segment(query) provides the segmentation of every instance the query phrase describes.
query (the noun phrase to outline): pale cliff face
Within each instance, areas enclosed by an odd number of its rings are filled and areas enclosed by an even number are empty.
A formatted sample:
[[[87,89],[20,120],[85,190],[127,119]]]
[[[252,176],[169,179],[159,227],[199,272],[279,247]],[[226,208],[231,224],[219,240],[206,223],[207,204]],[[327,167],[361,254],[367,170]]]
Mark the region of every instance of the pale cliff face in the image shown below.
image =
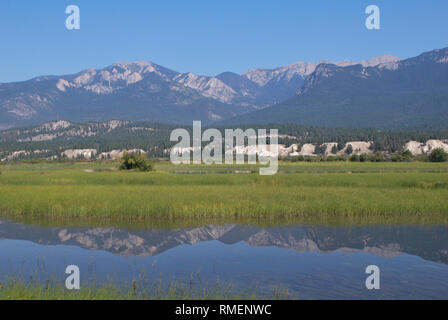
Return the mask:
[[[439,140],[431,139],[433,140],[429,140],[425,143],[423,143],[416,141],[410,141],[406,144],[404,148],[405,150],[409,150],[413,155],[419,155],[431,153],[432,150],[439,148],[443,149],[446,152],[448,152],[448,140]]]

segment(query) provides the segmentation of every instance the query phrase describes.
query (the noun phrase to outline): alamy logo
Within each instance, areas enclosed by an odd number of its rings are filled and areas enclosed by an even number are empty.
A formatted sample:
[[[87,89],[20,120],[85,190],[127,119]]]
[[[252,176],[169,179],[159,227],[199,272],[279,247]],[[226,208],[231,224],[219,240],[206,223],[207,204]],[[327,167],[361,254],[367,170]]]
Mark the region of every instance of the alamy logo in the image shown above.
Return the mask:
[[[380,10],[378,6],[374,5],[370,5],[366,8],[365,13],[370,15],[366,18],[365,24],[367,29],[372,30],[374,29],[379,30],[380,28]]]
[[[258,162],[263,165],[269,164],[269,166],[260,168],[260,175],[272,175],[277,173],[278,167],[278,129],[270,129],[268,135],[266,129],[259,129],[258,132],[254,129],[225,129],[224,134],[224,141],[221,133],[218,129],[210,128],[206,130],[202,133],[201,121],[193,121],[193,129],[192,146],[190,134],[186,129],[177,129],[173,130],[170,137],[170,141],[180,141],[171,149],[170,156],[171,162],[175,164],[190,164],[192,159],[193,164],[222,164],[224,159],[226,164],[244,164],[246,155],[248,164],[256,164]],[[210,142],[203,147],[202,142]],[[269,144],[266,142],[269,137]]]
[[[66,280],[65,284],[67,289],[70,290],[79,290],[80,288],[80,270],[78,266],[74,265],[70,265],[66,267],[65,273],[69,275]]]
[[[369,265],[366,269],[366,274],[370,274],[366,279],[365,284],[367,289],[370,290],[374,289],[379,290],[380,288],[380,270],[378,266],[374,265]]]
[[[74,5],[71,5],[66,7],[66,14],[70,15],[66,18],[66,28],[69,30],[79,30],[80,28],[80,10],[78,6]]]

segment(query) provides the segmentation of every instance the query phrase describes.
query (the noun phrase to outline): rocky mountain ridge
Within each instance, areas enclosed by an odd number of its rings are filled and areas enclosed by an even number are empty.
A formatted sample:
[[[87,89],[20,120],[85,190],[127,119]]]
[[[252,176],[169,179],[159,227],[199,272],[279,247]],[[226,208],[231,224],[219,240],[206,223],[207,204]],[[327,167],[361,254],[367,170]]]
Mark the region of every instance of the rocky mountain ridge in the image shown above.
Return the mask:
[[[427,52],[415,57],[403,60],[395,60],[391,58],[377,65],[372,66],[375,62],[370,63],[339,66],[333,63],[322,63],[316,66],[313,72],[307,75],[300,89],[296,91],[296,95],[276,105],[223,121],[225,125],[276,123],[298,123],[310,126],[340,127],[409,128],[432,126],[445,126],[448,121],[448,47]]]
[[[229,72],[225,72],[215,77],[199,75],[190,72],[180,73],[148,61],[120,62],[101,69],[88,69],[72,75],[52,76],[40,76],[27,81],[0,84],[0,130],[22,125],[34,124],[45,121],[63,118],[73,121],[106,121],[114,117],[119,119],[152,121],[167,123],[186,123],[194,120],[219,121],[278,103],[294,95],[303,83],[305,77],[314,71],[318,64],[333,62],[321,61],[316,63],[300,62],[287,66],[270,70],[263,69],[251,70],[241,75]],[[341,66],[360,64],[368,66],[378,64],[394,63],[400,59],[386,55],[359,62],[343,61],[334,63]]]

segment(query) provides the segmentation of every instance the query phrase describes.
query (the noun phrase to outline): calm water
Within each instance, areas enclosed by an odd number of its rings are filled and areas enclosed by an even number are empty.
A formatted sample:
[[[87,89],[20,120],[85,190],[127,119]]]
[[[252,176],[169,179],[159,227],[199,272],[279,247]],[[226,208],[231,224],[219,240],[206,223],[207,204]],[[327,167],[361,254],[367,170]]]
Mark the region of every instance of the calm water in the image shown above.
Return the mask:
[[[448,299],[448,226],[411,226],[331,227],[298,225],[285,227],[266,228],[236,225],[217,225],[169,230],[158,229],[134,230],[115,228],[48,228],[31,226],[0,220],[0,279],[4,280],[12,275],[26,277],[37,274],[42,277],[55,276],[64,279],[66,266],[72,264],[79,265],[83,284],[94,279],[100,282],[113,280],[121,283],[143,278],[150,280],[170,280],[188,283],[193,272],[194,286],[216,286],[217,281],[230,284],[235,289],[247,290],[256,287],[258,293],[270,293],[275,287],[287,288],[292,297],[300,299],[351,299],[356,298],[384,299],[425,298]],[[365,267],[374,264],[381,269],[381,290],[367,290],[365,286]]]

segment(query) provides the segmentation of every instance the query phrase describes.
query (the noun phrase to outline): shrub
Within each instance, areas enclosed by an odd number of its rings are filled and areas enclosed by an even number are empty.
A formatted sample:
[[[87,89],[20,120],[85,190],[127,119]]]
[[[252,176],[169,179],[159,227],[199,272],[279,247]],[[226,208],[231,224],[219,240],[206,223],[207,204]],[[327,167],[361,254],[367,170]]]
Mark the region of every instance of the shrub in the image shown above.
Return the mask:
[[[414,157],[410,151],[408,150],[404,150],[406,151],[403,151],[398,154],[392,156],[391,158],[392,162],[408,162],[412,161]]]
[[[405,158],[406,159],[412,159],[413,157],[413,155],[410,150],[405,150],[400,153],[401,157]]]
[[[357,155],[355,154],[351,156],[349,160],[352,162],[358,162],[360,161],[360,157]]]
[[[347,149],[345,151],[346,154],[348,155],[352,154],[354,150],[353,149],[352,145],[350,143],[347,147]]]
[[[372,162],[384,162],[385,160],[385,158],[383,154],[379,152],[375,153],[375,154],[370,156],[369,159]]]
[[[324,155],[326,151],[327,147],[327,145],[323,144],[321,145],[316,147],[314,153],[318,155]]]
[[[359,161],[362,162],[366,162],[367,160],[367,155],[365,154],[361,154],[359,157]]]
[[[446,162],[448,159],[448,153],[447,153],[441,148],[437,148],[432,151],[429,156],[429,161],[434,162]]]
[[[337,145],[334,145],[331,150],[332,155],[333,154],[337,154],[337,153],[339,150]]]
[[[123,155],[119,169],[122,170],[131,170],[148,171],[152,171],[153,169],[153,165],[151,159],[142,154],[128,154],[126,151]]]

